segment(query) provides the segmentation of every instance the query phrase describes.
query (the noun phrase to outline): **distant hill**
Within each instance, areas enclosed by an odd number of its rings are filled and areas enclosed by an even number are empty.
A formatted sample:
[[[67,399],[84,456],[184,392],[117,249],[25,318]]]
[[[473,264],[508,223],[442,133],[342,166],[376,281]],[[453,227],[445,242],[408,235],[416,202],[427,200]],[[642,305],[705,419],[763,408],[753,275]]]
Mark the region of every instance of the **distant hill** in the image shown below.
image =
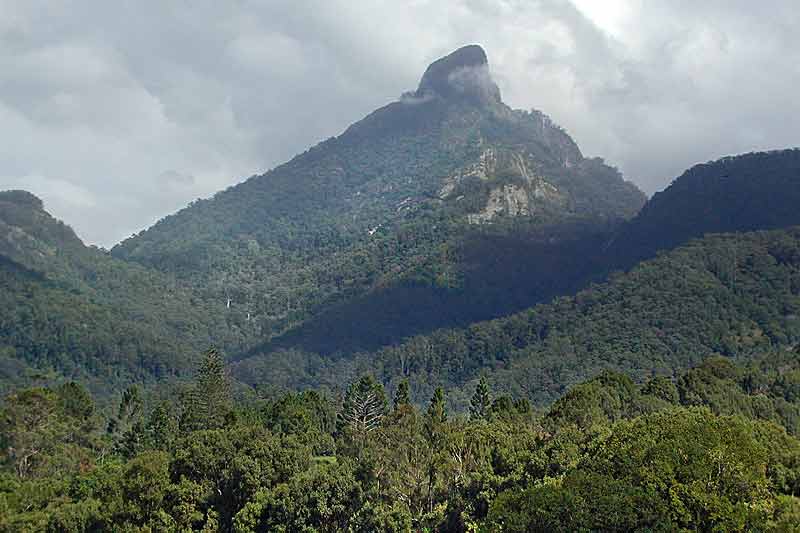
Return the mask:
[[[760,152],[727,157],[690,168],[663,191],[656,194],[633,220],[621,227],[614,239],[608,245],[607,253],[621,265],[631,265],[642,259],[653,256],[658,250],[667,250],[707,233],[733,232],[780,228],[800,224],[800,149],[791,149],[782,151]]]
[[[221,311],[202,303],[173,278],[111,257],[103,251],[85,246],[69,227],[49,215],[38,198],[23,191],[0,192],[0,388],[21,384],[48,382],[66,377],[88,382],[98,394],[104,395],[131,381],[147,382],[192,371],[198,353],[212,343],[226,342],[227,326]]]

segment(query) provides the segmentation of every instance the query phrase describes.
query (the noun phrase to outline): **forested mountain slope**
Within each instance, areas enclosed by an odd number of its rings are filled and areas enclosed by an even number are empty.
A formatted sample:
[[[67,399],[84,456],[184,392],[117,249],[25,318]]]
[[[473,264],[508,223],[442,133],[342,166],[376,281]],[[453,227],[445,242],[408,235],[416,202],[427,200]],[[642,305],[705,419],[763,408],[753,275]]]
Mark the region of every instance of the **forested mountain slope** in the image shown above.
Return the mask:
[[[68,226],[50,216],[39,199],[23,191],[0,192],[0,353],[0,387],[66,377],[90,383],[94,389],[106,393],[132,381],[146,382],[183,373],[193,368],[197,352],[213,343],[235,345],[223,313],[224,306],[206,305],[173,278],[137,265],[114,259],[101,250],[86,247]]]
[[[659,250],[667,250],[709,233],[785,227],[800,224],[800,209],[794,208],[800,198],[800,150],[784,150],[729,157],[694,167],[675,180],[664,192],[658,194],[631,220],[615,227],[590,227],[574,224],[569,235],[565,231],[566,225],[540,227],[527,233],[484,230],[480,237],[474,236],[462,255],[464,267],[459,290],[441,290],[425,299],[418,296],[425,291],[418,288],[394,289],[393,298],[372,294],[337,307],[277,340],[254,349],[250,355],[290,350],[319,354],[326,361],[343,357],[347,359],[357,351],[374,352],[382,345],[393,344],[384,332],[425,331],[452,324],[458,325],[481,320],[477,312],[493,309],[499,317],[547,300],[552,296],[574,294],[594,282],[603,282],[612,271],[631,269],[641,260],[654,257]],[[460,357],[481,360],[485,355],[470,349]],[[442,308],[458,310],[459,318],[441,316]],[[553,384],[562,384],[567,376],[553,376]],[[416,297],[402,298],[402,292],[418,291]],[[683,268],[676,259],[672,276]],[[733,263],[737,252],[734,246],[730,251]],[[651,292],[653,288],[642,285],[641,290]],[[435,361],[432,366],[447,374]],[[496,305],[492,297],[505,299]],[[402,329],[417,322],[422,325]],[[377,342],[368,341],[384,334]],[[664,286],[655,279],[655,287]],[[672,297],[666,290],[663,297]]]
[[[293,349],[257,355],[234,366],[235,374],[248,383],[295,387],[323,385],[333,386],[363,371],[375,372],[381,381],[392,383],[407,375],[416,384],[418,397],[426,397],[438,384],[469,389],[479,374],[489,374],[496,386],[543,404],[555,399],[569,386],[605,368],[622,371],[640,380],[655,374],[671,375],[715,353],[742,360],[775,348],[796,345],[800,336],[800,228],[762,232],[710,235],[638,265],[628,273],[615,273],[608,282],[594,285],[577,293],[505,318],[475,324],[463,329],[442,329],[432,334],[414,337],[395,347],[332,359]],[[452,394],[462,407],[467,397]]]
[[[733,232],[780,228],[800,224],[800,148],[766,152],[759,152],[727,157],[690,168],[663,191],[655,194],[635,218],[620,228],[611,242],[606,245],[607,254],[621,266],[628,266],[653,255],[656,251],[670,249],[691,239],[709,233]]]
[[[345,132],[318,145],[281,166],[192,205],[115,247],[112,254],[189,280],[209,298],[225,302],[230,320],[251,338],[267,341],[322,315],[322,329],[335,329],[339,322],[326,326],[332,317],[351,315],[355,309],[385,310],[362,329],[365,347],[374,348],[431,328],[498,316],[569,290],[578,276],[569,259],[559,260],[558,242],[574,248],[582,238],[607,239],[619,220],[633,216],[645,202],[644,194],[599,159],[585,159],[571,138],[542,113],[513,110],[504,104],[490,75],[486,55],[479,46],[467,46],[430,65],[417,88],[348,128]],[[541,262],[536,283],[522,275],[518,266],[544,254],[556,259]],[[394,320],[416,306],[430,310],[417,321]],[[346,335],[318,347],[324,352],[337,351],[345,337],[358,343],[360,336]],[[372,314],[356,314],[369,322]],[[301,331],[293,336],[309,337]]]

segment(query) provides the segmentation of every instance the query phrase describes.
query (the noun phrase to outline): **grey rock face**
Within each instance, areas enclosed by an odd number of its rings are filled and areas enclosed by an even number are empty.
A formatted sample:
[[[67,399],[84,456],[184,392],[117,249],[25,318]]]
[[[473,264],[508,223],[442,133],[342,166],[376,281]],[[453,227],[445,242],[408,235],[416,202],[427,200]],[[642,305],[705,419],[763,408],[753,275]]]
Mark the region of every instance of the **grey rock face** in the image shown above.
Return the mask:
[[[500,90],[494,82],[489,71],[488,60],[485,52],[479,45],[468,45],[457,50],[431,64],[424,73],[416,93],[417,98],[423,98],[435,95],[447,99],[455,99],[462,98],[485,103],[501,101]]]

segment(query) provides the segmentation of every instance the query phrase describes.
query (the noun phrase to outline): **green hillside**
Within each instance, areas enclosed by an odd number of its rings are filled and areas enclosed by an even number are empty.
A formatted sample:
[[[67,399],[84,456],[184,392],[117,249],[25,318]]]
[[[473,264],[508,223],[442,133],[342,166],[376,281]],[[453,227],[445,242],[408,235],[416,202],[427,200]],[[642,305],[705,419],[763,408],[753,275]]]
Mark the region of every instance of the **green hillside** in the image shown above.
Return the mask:
[[[618,370],[641,380],[653,375],[671,375],[717,353],[742,361],[757,354],[797,343],[800,338],[800,229],[707,236],[635,267],[628,273],[614,273],[609,281],[504,318],[478,323],[462,329],[442,329],[428,335],[414,337],[399,345],[372,352],[351,354],[332,359],[290,348],[253,356],[234,365],[235,375],[248,383],[265,386],[298,387],[324,385],[332,387],[364,371],[375,372],[383,382],[394,383],[406,376],[415,384],[417,397],[426,397],[439,385],[468,391],[480,374],[487,374],[497,387],[542,404],[557,398],[569,387],[604,369]],[[452,392],[458,404],[464,407],[468,394]]]
[[[407,286],[374,291],[328,310],[273,342],[257,347],[252,353],[291,348],[325,355],[372,351],[415,333],[426,333],[442,327],[465,326],[473,322],[504,316],[550,300],[554,297],[573,294],[593,282],[604,281],[613,270],[628,270],[640,261],[709,233],[734,232],[790,227],[800,223],[800,149],[746,154],[699,165],[687,171],[645,205],[636,217],[621,224],[610,223],[603,224],[591,219],[539,226],[523,225],[518,218],[511,224],[496,223],[469,232],[451,252],[459,261],[457,281],[451,287]]]
[[[16,384],[46,383],[65,378],[74,379],[90,384],[93,390],[106,395],[130,382],[148,382],[184,374],[193,368],[197,352],[214,343],[235,347],[238,338],[225,321],[224,306],[208,304],[194,296],[191,290],[169,276],[115,259],[99,249],[85,247],[70,228],[49,215],[38,198],[20,191],[0,192],[0,366],[0,386],[5,389]]]
[[[780,228],[800,224],[800,155],[799,148],[766,152],[759,152],[727,157],[690,168],[663,191],[655,194],[636,217],[620,229],[610,243],[606,245],[609,256],[616,257],[620,265],[631,265],[640,260],[651,256],[658,250],[670,249],[691,239],[708,233],[735,232]]]

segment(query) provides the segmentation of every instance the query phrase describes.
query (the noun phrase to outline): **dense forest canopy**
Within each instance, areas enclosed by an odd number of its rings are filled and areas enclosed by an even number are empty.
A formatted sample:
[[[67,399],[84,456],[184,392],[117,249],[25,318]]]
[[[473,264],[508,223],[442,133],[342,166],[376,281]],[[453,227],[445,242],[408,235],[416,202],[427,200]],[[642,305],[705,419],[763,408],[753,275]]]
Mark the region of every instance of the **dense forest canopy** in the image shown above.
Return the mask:
[[[800,351],[759,356],[745,366],[715,357],[673,379],[657,376],[637,386],[624,374],[608,371],[573,387],[546,411],[535,411],[526,400],[494,391],[484,379],[473,389],[469,414],[450,409],[447,390],[439,388],[421,404],[411,403],[406,380],[389,392],[368,373],[350,382],[342,397],[332,397],[313,391],[253,396],[235,402],[220,354],[211,350],[203,357],[197,377],[173,401],[148,397],[132,386],[119,397],[119,408],[110,414],[99,413],[90,394],[77,384],[19,390],[5,399],[0,415],[3,444],[0,490],[0,531],[328,531],[633,531],[794,531],[800,520],[800,425]]]
[[[148,383],[189,373],[193,369],[197,352],[211,344],[236,347],[236,333],[229,328],[221,305],[198,296],[196,290],[172,277],[133,263],[118,260],[99,249],[84,246],[71,229],[48,214],[39,199],[27,193],[13,191],[0,194],[0,377],[0,388],[7,390],[9,386],[71,378],[87,383],[95,391],[106,395],[133,382]]]
[[[610,245],[609,253],[619,255],[629,265],[648,257],[659,250],[670,249],[692,238],[700,237],[707,233],[736,232],[778,228],[800,224],[800,185],[800,148],[767,152],[760,152],[727,157],[690,168],[663,191],[656,193],[632,221],[621,228]]]

